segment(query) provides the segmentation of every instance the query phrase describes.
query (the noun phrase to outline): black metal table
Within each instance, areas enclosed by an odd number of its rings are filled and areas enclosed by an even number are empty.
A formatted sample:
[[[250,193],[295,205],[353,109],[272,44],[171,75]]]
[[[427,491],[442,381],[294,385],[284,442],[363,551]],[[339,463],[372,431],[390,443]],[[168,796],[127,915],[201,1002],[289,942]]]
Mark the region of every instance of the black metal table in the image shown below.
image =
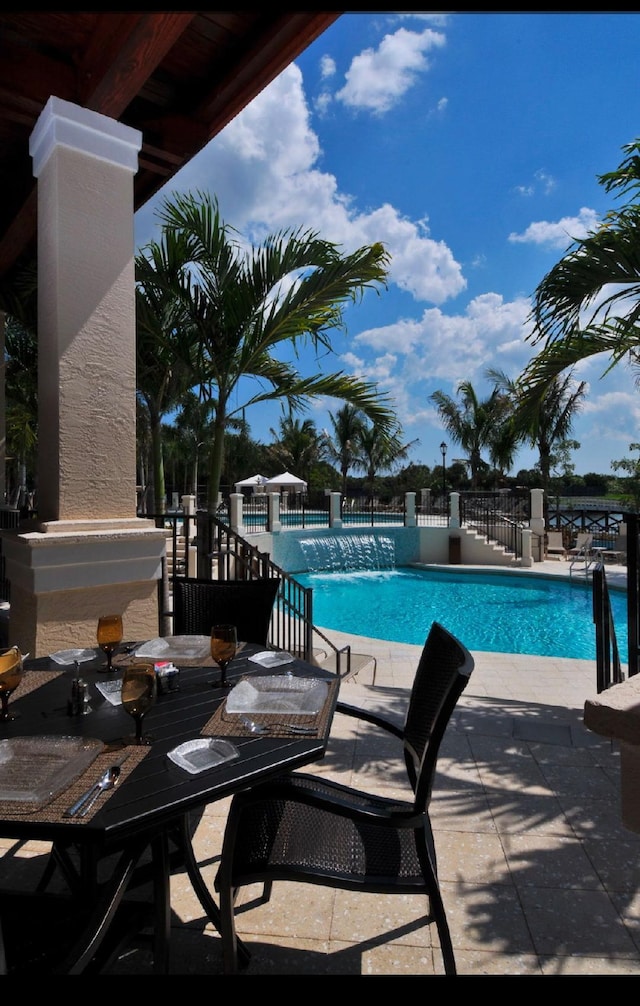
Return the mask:
[[[194,856],[189,833],[189,813],[251,785],[324,757],[338,692],[338,681],[331,675],[301,660],[285,665],[296,675],[320,677],[332,682],[317,736],[234,736],[230,738],[241,754],[238,759],[193,776],[170,762],[166,754],[184,741],[200,736],[229,691],[212,685],[220,673],[215,666],[180,667],[179,689],[160,696],[145,720],[145,729],[154,739],[137,765],[115,789],[101,798],[97,812],[88,820],[47,820],[37,814],[10,816],[0,807],[0,836],[25,840],[43,840],[54,843],[51,864],[69,865],[68,850],[78,851],[81,864],[74,896],[90,900],[94,909],[81,946],[75,948],[67,970],[78,974],[93,961],[127,891],[141,869],[143,854],[151,850],[151,879],[153,883],[154,965],[157,972],[168,971],[170,922],[169,879],[172,866],[170,847],[174,842],[179,861],[186,867],[191,883],[209,919],[218,928],[218,908],[203,879]],[[18,692],[12,704],[20,716],[10,723],[0,723],[0,740],[17,736],[56,735],[96,737],[120,755],[118,745],[122,737],[131,734],[133,722],[121,706],[110,705],[96,689],[96,683],[108,677],[100,671],[105,659],[101,655],[80,665],[81,676],[89,683],[91,714],[71,717],[66,713],[73,672],[43,658],[27,662],[26,681],[38,682],[38,675],[48,680],[21,696]],[[248,659],[259,647],[247,646],[228,668],[229,684],[249,673],[268,673]],[[96,884],[97,864],[115,853],[117,862],[107,883]],[[74,878],[69,869],[69,883],[73,889]],[[62,672],[50,678],[50,671]]]

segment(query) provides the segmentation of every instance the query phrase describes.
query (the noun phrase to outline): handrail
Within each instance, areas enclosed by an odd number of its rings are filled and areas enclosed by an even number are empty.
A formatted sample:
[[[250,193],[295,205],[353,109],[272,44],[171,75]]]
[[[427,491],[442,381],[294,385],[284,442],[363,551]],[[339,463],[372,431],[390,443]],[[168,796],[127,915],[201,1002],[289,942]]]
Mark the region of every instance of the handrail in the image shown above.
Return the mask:
[[[170,584],[178,577],[189,573],[187,562],[183,575],[177,569],[178,547],[178,524],[183,525],[186,550],[189,542],[195,537],[197,549],[197,576],[205,579],[236,580],[276,577],[280,582],[270,626],[269,644],[277,649],[286,650],[314,663],[314,637],[319,637],[324,647],[330,650],[335,661],[336,675],[343,679],[351,674],[351,645],[338,648],[313,624],[312,588],[304,587],[293,577],[272,561],[268,553],[262,552],[213,514],[199,511],[196,515],[183,514],[150,516],[161,526],[172,525],[172,554],[173,564],[171,574],[167,576],[166,595],[171,593]],[[166,596],[160,608],[166,618],[172,616]]]
[[[597,552],[593,550],[591,546],[583,545],[570,560],[569,574],[571,579],[574,566],[580,565],[587,580],[592,567],[602,564]]]
[[[603,562],[599,561],[596,566],[593,573],[593,619],[595,626],[596,644],[597,690],[598,694],[615,684],[622,682],[624,678],[618,648],[605,571]]]

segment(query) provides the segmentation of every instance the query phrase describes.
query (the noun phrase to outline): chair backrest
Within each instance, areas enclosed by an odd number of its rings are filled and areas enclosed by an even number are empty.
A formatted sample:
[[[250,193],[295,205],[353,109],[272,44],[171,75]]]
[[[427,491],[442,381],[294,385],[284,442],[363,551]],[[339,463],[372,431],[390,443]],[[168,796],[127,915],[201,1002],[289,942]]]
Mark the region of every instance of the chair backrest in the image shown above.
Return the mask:
[[[241,581],[204,580],[193,578],[175,578],[173,586],[173,631],[175,635],[190,634],[209,635],[213,624],[218,623],[236,624],[238,640],[263,645],[267,644],[273,608],[280,584],[278,577]]]
[[[592,545],[593,539],[593,534],[590,532],[578,532],[576,536],[575,548],[580,549],[584,548],[588,548]]]
[[[556,550],[564,549],[563,532],[561,531],[548,531],[547,534],[548,548]]]
[[[421,809],[427,806],[430,800],[439,749],[445,731],[456,704],[468,681],[474,667],[474,661],[468,650],[447,630],[439,623],[433,622],[427,638],[419,662],[410,697],[404,729],[404,751],[408,774],[415,793],[415,806]]]

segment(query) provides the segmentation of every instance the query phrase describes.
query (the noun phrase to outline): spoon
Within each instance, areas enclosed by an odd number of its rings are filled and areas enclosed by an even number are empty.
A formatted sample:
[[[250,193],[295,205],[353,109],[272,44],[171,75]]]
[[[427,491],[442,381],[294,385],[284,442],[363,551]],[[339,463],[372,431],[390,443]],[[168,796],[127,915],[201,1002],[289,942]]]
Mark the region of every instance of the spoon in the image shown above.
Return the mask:
[[[100,779],[89,789],[70,807],[64,813],[63,817],[71,817],[75,816],[80,812],[80,816],[85,816],[89,809],[94,804],[100,793],[111,788],[116,785],[121,770],[119,765],[113,765],[108,768]]]
[[[109,790],[116,786],[121,770],[119,765],[113,765],[105,774],[100,781],[98,786],[93,795],[82,809],[79,816],[84,817],[92,807],[102,792]]]

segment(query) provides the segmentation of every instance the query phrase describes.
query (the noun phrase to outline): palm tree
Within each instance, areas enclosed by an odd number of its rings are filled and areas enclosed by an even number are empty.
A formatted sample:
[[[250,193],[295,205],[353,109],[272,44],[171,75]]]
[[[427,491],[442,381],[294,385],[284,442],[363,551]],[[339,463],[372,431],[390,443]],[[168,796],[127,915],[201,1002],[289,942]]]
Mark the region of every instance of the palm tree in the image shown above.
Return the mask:
[[[558,459],[558,453],[568,441],[576,415],[582,406],[586,386],[585,382],[576,382],[572,371],[555,377],[547,386],[533,409],[530,402],[520,403],[521,390],[519,381],[512,381],[501,370],[488,370],[488,374],[494,381],[496,386],[513,400],[513,409],[510,419],[514,431],[518,437],[537,449],[539,456],[538,466],[541,478],[541,487],[544,491],[545,508],[548,506],[551,472]]]
[[[185,338],[185,364],[191,368],[191,383],[212,400],[213,430],[208,477],[209,509],[215,509],[223,466],[225,435],[230,417],[261,401],[284,400],[293,412],[306,407],[310,398],[327,395],[351,402],[374,421],[386,426],[393,422],[393,415],[375,386],[339,372],[302,377],[292,364],[279,360],[275,354],[282,349],[299,348],[305,341],[324,354],[332,352],[330,332],[343,324],[344,306],[385,283],[388,255],[380,243],[364,247],[349,255],[341,256],[337,247],[309,231],[284,231],[267,238],[261,247],[245,250],[220,218],[217,201],[207,194],[174,195],[174,201],[165,200],[158,211],[166,245],[177,249],[165,271],[163,262],[158,262],[157,282],[177,299],[183,310],[187,328],[194,338]],[[248,377],[258,383],[258,390],[246,400],[239,399]]]
[[[349,470],[361,462],[361,453],[360,440],[365,424],[364,418],[360,410],[355,406],[347,403],[334,414],[329,415],[333,430],[333,438],[327,432],[324,437],[324,447],[327,458],[338,465],[341,473],[342,483],[341,491],[344,498],[347,490],[347,479]]]
[[[324,443],[316,428],[315,423],[309,419],[301,420],[289,415],[281,418],[279,431],[271,430],[271,434],[275,442],[267,448],[268,452],[277,462],[283,470],[293,472],[309,484],[312,468],[322,459],[324,448]]]
[[[197,498],[199,477],[199,461],[201,449],[207,450],[212,436],[212,406],[210,400],[202,400],[194,391],[190,390],[182,396],[179,410],[175,418],[175,426],[181,436],[185,452],[185,461],[192,461],[191,475],[188,481],[187,491]]]
[[[391,434],[374,424],[364,424],[358,438],[360,451],[360,456],[354,465],[365,471],[369,488],[370,498],[374,496],[375,477],[379,472],[390,471],[394,470],[399,463],[406,459],[411,448],[418,443],[417,439],[403,444],[401,438],[402,434],[400,428]]]
[[[458,402],[444,392],[439,390],[431,394],[430,398],[435,404],[449,436],[460,445],[467,455],[473,491],[477,489],[479,472],[483,466],[482,451],[488,448],[495,436],[496,425],[505,417],[505,403],[503,393],[495,387],[488,399],[480,400],[470,381],[461,381],[457,388]]]
[[[636,369],[640,363],[640,204],[631,203],[618,210],[610,211],[599,228],[583,239],[572,242],[566,254],[543,279],[535,292],[531,318],[536,328],[530,339],[534,344],[544,343],[542,349],[528,365],[520,379],[522,404],[534,409],[547,388],[559,374],[584,359],[603,353],[610,357],[605,373],[623,360]],[[608,192],[617,191],[620,196],[632,195],[635,199],[640,188],[640,139],[622,148],[627,155],[616,170],[597,178]]]
[[[177,243],[162,241],[148,244],[143,252],[136,255],[136,314],[137,390],[138,400],[146,411],[151,448],[152,481],[149,508],[152,513],[164,513],[166,496],[162,434],[163,419],[177,407],[189,386],[190,369],[188,362],[193,347],[188,322],[180,301],[171,290],[158,281],[158,277],[175,271],[184,254]]]
[[[5,330],[5,348],[6,440],[7,456],[16,460],[15,483],[13,490],[13,504],[18,507],[25,500],[29,478],[35,475],[38,432],[38,412],[37,339],[34,329],[11,316],[7,318]]]

